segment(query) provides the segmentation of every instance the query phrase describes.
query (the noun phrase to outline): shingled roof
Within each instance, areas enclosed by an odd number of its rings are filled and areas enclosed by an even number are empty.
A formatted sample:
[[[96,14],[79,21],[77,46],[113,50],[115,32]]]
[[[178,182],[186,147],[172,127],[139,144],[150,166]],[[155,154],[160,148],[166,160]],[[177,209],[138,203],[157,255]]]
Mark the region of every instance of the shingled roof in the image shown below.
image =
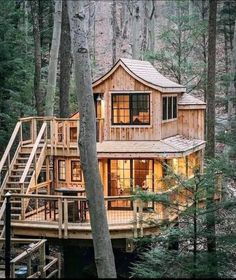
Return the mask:
[[[184,93],[180,98],[178,102],[178,105],[206,105],[206,103],[199,99],[192,96],[192,95],[185,93]]]
[[[147,61],[136,60],[124,58],[120,58],[117,62],[106,74],[95,81],[93,82],[93,86],[96,86],[102,82],[106,79],[120,66],[122,66],[126,72],[128,72],[133,78],[150,87],[166,93],[169,92],[185,92],[186,88],[183,86],[172,81],[165,77],[157,71],[151,63]]]
[[[104,141],[100,143],[97,143],[97,150],[99,158],[106,157],[109,152],[114,157],[125,158],[129,157],[138,158],[143,157],[139,154],[144,154],[149,156],[150,158],[154,157],[163,158],[173,157],[173,156],[177,157],[181,157],[203,148],[205,145],[205,141],[197,139],[189,139],[181,135],[178,135],[157,141]]]

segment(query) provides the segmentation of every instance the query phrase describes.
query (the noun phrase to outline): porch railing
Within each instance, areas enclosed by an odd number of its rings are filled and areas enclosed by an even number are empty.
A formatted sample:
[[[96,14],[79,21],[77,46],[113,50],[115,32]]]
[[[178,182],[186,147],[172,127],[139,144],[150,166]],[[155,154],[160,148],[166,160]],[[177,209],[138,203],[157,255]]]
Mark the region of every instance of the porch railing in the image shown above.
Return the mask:
[[[29,247],[24,251],[13,259],[12,259],[10,263],[11,267],[11,278],[17,278],[16,275],[18,269],[22,268],[26,268],[24,278],[55,278],[56,275],[58,279],[61,278],[61,261],[60,254],[57,255],[57,257],[49,256],[46,255],[45,246],[47,240],[43,239],[33,243],[31,243]],[[35,262],[33,265],[33,261]],[[21,277],[22,279],[22,274]]]
[[[17,198],[21,198],[21,201],[27,200],[27,203],[22,203],[22,207],[27,205],[27,209],[22,209],[23,216],[21,216],[20,221],[13,221],[16,222],[25,222],[29,223],[46,224],[54,225],[58,232],[58,238],[68,238],[68,233],[71,226],[76,225],[80,228],[89,229],[90,227],[90,220],[86,196],[68,196],[29,194],[12,194],[12,199]],[[182,196],[177,189],[171,192],[171,199],[176,202],[176,205],[170,209],[165,203],[152,201],[147,203],[139,199],[135,199],[134,196],[125,196],[105,197],[105,204],[107,211],[107,216],[108,224],[110,229],[122,228],[130,230],[133,232],[134,237],[142,236],[145,227],[157,226],[168,220],[174,220],[182,210],[178,204],[181,203],[182,207],[186,204],[181,197]]]

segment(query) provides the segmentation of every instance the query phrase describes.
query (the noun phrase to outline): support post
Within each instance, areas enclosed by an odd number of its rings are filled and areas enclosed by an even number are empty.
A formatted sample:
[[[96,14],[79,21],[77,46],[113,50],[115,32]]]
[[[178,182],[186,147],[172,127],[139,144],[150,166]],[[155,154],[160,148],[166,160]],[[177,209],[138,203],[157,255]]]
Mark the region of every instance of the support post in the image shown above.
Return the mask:
[[[11,256],[11,203],[10,201],[11,197],[11,193],[9,192],[5,195],[7,200],[6,200],[5,219],[5,277],[6,279],[10,279],[11,265],[10,266]]]

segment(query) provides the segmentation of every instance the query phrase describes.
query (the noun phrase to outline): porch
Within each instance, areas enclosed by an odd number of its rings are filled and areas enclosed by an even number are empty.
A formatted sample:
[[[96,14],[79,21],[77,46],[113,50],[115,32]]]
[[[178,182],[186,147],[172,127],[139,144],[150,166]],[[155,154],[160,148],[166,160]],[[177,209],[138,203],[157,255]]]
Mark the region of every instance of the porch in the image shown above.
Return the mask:
[[[12,219],[12,227],[14,235],[19,236],[32,236],[49,237],[63,239],[92,239],[90,219],[89,213],[87,208],[81,209],[81,204],[86,202],[86,196],[69,196],[47,195],[30,194],[26,195],[20,194],[11,194],[11,201],[18,201],[21,206],[21,212],[18,219]],[[135,199],[131,196],[104,197],[110,234],[112,239],[140,237],[146,235],[153,234],[157,234],[161,225],[165,222],[170,222],[176,219],[178,215],[187,205],[187,200],[183,201],[183,193],[180,193],[177,186],[165,192],[173,201],[173,205],[176,203],[171,209],[166,207],[164,203],[156,202],[149,202],[149,205],[139,199]],[[118,203],[121,202],[131,205],[130,209],[124,210],[114,210],[110,209],[111,203]]]

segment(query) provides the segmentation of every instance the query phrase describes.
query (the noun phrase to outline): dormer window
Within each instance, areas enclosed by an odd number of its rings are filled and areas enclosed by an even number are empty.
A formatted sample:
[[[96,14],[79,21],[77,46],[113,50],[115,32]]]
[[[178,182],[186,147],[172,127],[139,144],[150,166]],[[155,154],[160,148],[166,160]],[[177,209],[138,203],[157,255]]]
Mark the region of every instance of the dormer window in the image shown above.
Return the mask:
[[[118,94],[112,94],[112,125],[150,125],[150,94],[146,93],[120,93]]]
[[[177,96],[163,96],[162,99],[162,119],[163,121],[172,119],[176,119],[177,117]]]

